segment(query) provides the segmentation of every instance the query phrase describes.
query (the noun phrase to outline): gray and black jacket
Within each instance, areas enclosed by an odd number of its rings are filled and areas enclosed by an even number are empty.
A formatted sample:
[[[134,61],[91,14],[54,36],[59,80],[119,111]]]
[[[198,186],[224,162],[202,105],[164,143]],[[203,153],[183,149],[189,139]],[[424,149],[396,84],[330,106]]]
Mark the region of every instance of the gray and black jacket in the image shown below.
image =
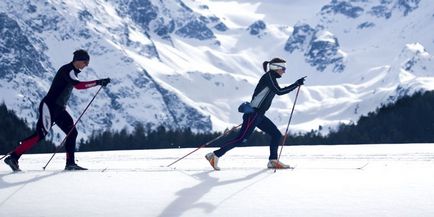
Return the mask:
[[[264,114],[270,107],[273,99],[275,95],[283,95],[288,93],[297,88],[298,84],[295,83],[289,86],[282,88],[279,86],[276,80],[278,78],[280,78],[280,76],[276,71],[270,70],[263,75],[259,81],[255,89],[251,102],[251,106],[258,112]]]

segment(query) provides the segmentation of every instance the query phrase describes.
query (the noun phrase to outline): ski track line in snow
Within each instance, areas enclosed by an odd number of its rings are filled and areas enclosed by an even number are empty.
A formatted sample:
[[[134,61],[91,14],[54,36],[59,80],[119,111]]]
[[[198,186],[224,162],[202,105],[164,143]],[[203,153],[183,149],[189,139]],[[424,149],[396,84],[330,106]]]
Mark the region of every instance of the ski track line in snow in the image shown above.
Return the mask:
[[[182,171],[187,172],[204,172],[209,171],[219,173],[217,172],[234,171],[245,171],[260,170],[264,169],[267,170],[267,168],[259,167],[233,167],[229,168],[223,168],[219,171],[216,171],[211,168],[203,168],[191,169],[185,168],[187,169],[181,168],[138,168],[133,169],[121,168],[107,168],[99,169],[77,170],[70,171],[60,170],[25,170],[14,172],[10,171],[3,174],[14,174],[37,173],[51,173],[55,172],[64,173],[99,173],[97,172],[103,173],[107,173],[111,172],[116,173],[120,172],[125,173],[133,173],[138,172],[142,173],[151,172],[149,173],[156,172],[178,172]],[[2,174],[3,170],[0,174]],[[287,169],[290,170],[292,169]]]
[[[148,173],[167,172],[179,172],[183,173],[190,172],[206,172],[206,171],[219,173],[223,173],[226,171],[245,171],[260,170],[264,170],[275,171],[272,169],[261,167],[231,167],[223,168],[219,171],[216,171],[211,168],[187,168],[167,167],[163,166],[159,168],[131,168],[133,169],[125,168],[105,168],[99,169],[77,170],[70,171],[60,170],[37,170],[33,169],[29,170],[25,170],[14,172],[10,171],[2,174],[4,175],[13,174],[38,173],[137,173],[143,173],[150,172]],[[368,166],[369,162],[368,162],[358,167],[298,167],[296,164],[294,167],[287,169],[279,169],[276,171],[308,170],[363,170]],[[3,172],[5,171],[0,171],[0,176]]]

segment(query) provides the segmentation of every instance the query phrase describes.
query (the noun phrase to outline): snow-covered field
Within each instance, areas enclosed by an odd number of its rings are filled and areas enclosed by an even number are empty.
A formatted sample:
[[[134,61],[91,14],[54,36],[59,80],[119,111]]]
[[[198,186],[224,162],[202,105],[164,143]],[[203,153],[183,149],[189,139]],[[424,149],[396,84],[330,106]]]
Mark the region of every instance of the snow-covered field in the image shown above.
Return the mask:
[[[322,146],[302,146],[284,147],[282,161],[297,167],[293,170],[279,170],[275,173],[271,170],[265,169],[268,155],[268,147],[235,148],[220,160],[221,171],[212,171],[203,156],[212,149],[202,149],[170,168],[164,167],[193,149],[123,151],[78,153],[79,164],[91,169],[83,172],[63,172],[64,154],[58,154],[45,172],[41,169],[51,155],[24,155],[19,164],[25,172],[13,173],[2,163],[0,167],[0,213],[1,217],[102,216],[106,217],[117,216],[139,217],[150,216],[259,216],[390,216],[434,216],[434,144],[401,144],[397,145]]]

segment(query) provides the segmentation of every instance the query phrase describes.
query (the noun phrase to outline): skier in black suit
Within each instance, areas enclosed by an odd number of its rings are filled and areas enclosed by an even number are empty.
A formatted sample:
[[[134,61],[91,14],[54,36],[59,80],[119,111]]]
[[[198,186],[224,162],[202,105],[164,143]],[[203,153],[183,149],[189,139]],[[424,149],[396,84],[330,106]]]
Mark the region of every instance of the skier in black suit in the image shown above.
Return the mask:
[[[90,59],[89,54],[84,50],[78,50],[73,53],[73,61],[61,67],[55,75],[48,93],[42,100],[39,106],[39,118],[36,127],[36,132],[29,137],[19,142],[19,146],[3,161],[10,166],[13,171],[20,171],[18,161],[21,156],[35,144],[45,137],[55,122],[65,134],[70,133],[65,142],[66,156],[66,163],[65,170],[85,170],[87,169],[76,165],[74,156],[75,150],[76,140],[78,133],[74,125],[73,119],[66,110],[66,105],[73,88],[80,89],[85,89],[100,85],[105,86],[111,82],[109,78],[102,79],[91,81],[79,81],[77,77],[81,70],[88,66]]]

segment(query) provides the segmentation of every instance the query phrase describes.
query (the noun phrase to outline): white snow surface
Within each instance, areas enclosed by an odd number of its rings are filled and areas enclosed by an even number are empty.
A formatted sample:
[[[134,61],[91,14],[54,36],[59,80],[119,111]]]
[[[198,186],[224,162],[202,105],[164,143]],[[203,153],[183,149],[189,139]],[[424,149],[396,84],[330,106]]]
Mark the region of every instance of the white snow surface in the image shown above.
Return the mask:
[[[215,148],[203,148],[169,168],[165,166],[194,149],[120,151],[77,153],[80,165],[90,168],[90,171],[67,172],[63,171],[64,161],[63,153],[57,155],[45,172],[41,169],[50,156],[46,154],[24,155],[20,161],[20,166],[25,172],[13,173],[2,163],[0,167],[0,216],[4,217],[99,216],[109,217],[126,216],[130,217],[157,216],[162,217],[177,216],[251,216],[256,217],[273,216],[316,216],[320,217],[337,216],[392,216],[397,217],[434,216],[434,177],[433,173],[434,159],[434,144],[399,144],[393,145],[304,146],[284,147],[282,161],[295,166],[295,170],[280,170],[276,171],[266,169],[268,154],[268,147],[257,147],[235,148],[220,159],[221,171],[213,171],[203,156]]]

